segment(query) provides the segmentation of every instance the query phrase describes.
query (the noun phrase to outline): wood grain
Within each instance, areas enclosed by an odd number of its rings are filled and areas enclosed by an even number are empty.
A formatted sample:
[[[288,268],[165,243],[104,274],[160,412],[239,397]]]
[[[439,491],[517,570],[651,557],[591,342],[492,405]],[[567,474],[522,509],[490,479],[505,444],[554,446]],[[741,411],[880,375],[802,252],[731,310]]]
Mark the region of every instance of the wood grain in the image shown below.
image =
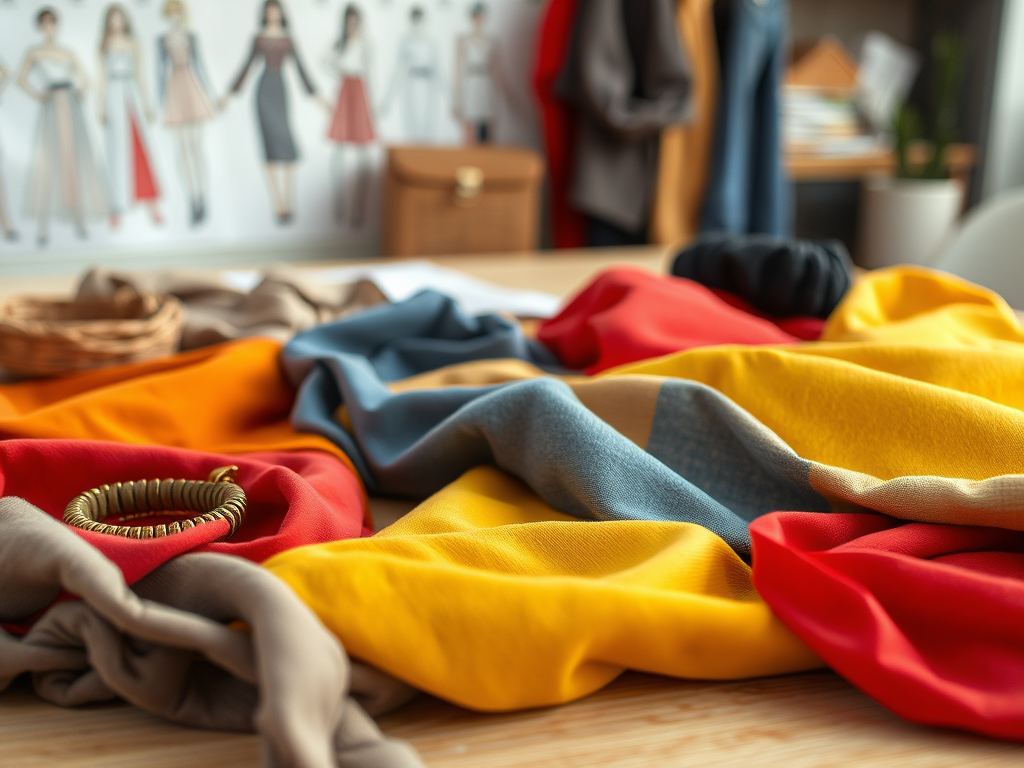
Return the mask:
[[[676,681],[631,673],[591,697],[562,707],[502,715],[475,714],[426,696],[381,721],[382,729],[413,744],[431,768],[514,768],[519,766],[564,767],[785,765],[790,766],[1012,766],[1024,762],[1024,747],[952,731],[915,726],[892,715],[831,673],[812,673],[779,678],[720,684]],[[148,768],[230,768],[259,765],[258,738],[175,727],[124,704],[99,705],[70,710],[44,704],[23,688],[0,697],[0,764],[7,768],[141,766]]]

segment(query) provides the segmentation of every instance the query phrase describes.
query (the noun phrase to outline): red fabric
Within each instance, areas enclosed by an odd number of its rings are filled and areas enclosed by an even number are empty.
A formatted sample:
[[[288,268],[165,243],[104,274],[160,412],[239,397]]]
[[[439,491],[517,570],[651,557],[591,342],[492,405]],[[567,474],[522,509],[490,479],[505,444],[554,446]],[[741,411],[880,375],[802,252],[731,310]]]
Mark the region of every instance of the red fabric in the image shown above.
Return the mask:
[[[989,528],[905,523],[875,514],[823,514],[782,512],[760,518],[751,524],[755,586],[774,611],[803,641],[845,678],[896,713],[918,723],[965,728],[996,737],[1024,740],[1024,533]]]
[[[789,344],[798,341],[773,323],[730,306],[705,287],[687,279],[659,275],[632,267],[616,267],[601,273],[558,315],[540,326],[537,337],[552,350],[564,365],[592,374],[620,365],[698,347],[722,344]]]
[[[582,248],[586,242],[584,217],[569,204],[572,138],[575,133],[574,115],[554,94],[554,85],[566,59],[579,0],[549,0],[538,29],[533,77],[535,91],[539,101],[548,165],[550,184],[550,210],[553,241],[556,248]]]
[[[793,337],[805,341],[818,341],[823,333],[827,320],[815,317],[804,317],[776,318],[755,308],[741,297],[723,290],[712,289],[713,293],[726,303],[749,314],[768,320]]]
[[[149,201],[156,200],[159,196],[159,192],[146,150],[134,113],[129,109],[129,118],[131,129],[134,173],[135,201]]]
[[[156,539],[135,540],[72,529],[121,568],[127,581],[132,584],[163,563],[186,552],[215,552],[234,555],[258,562],[291,548],[372,534],[364,525],[365,496],[356,475],[336,457],[320,452],[257,453],[232,456],[203,453],[172,448],[70,440],[0,440],[0,496],[19,496],[61,521],[67,504],[79,493],[101,485],[132,480],[162,478],[206,480],[211,470],[222,466],[238,465],[238,483],[247,494],[247,511],[242,525],[228,541],[216,541],[230,530],[227,522],[208,523],[182,533]],[[142,524],[166,522],[166,518],[138,521]]]
[[[343,77],[337,102],[328,134],[329,139],[338,143],[368,144],[376,140],[369,105],[363,80],[358,77]]]

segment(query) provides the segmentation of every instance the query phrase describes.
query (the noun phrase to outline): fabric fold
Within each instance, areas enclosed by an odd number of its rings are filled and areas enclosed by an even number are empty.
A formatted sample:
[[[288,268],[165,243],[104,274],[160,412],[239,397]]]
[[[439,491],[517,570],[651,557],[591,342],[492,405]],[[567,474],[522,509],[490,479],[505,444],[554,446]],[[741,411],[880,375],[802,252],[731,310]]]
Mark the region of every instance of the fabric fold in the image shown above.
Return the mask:
[[[33,672],[38,693],[52,702],[68,706],[120,697],[172,721],[197,727],[258,732],[264,741],[264,766],[422,766],[410,747],[384,737],[349,694],[349,663],[340,645],[287,587],[264,570],[238,558],[209,553],[184,556],[162,566],[136,587],[143,598],[129,590],[117,567],[79,537],[20,498],[0,498],[0,621],[17,621],[46,606],[48,597],[63,590],[80,596],[81,602],[65,602],[49,610],[21,641],[0,631],[0,687],[25,670]],[[247,633],[226,625],[235,621],[244,622]]]
[[[217,277],[178,270],[155,272],[131,272],[94,268],[82,276],[76,298],[85,300],[112,295],[124,287],[141,292],[173,295],[183,303],[186,316],[181,342],[181,350],[189,350],[236,339],[252,337],[269,337],[284,342],[298,332],[387,300],[383,293],[370,282],[362,281],[337,285],[327,285],[310,279],[298,271],[278,268],[264,274],[250,291],[232,287]]]
[[[82,439],[142,445],[157,445],[226,454],[307,450],[328,452],[348,462],[344,453],[328,440],[313,434],[296,432],[287,420],[296,395],[279,365],[280,344],[267,339],[240,341],[184,353],[161,360],[74,375],[59,379],[0,385],[0,439],[21,438]]]
[[[700,349],[611,371],[592,381],[582,377],[552,378],[524,361],[474,361],[431,374],[427,370],[406,382],[386,382],[379,371],[395,376],[428,367],[423,355],[411,366],[405,358],[422,343],[406,339],[400,359],[387,352],[372,359],[338,330],[317,339],[339,344],[335,349],[313,346],[301,335],[284,352],[291,372],[312,371],[295,410],[296,426],[334,435],[365,473],[366,484],[381,493],[421,497],[437,491],[476,465],[493,463],[527,483],[549,505],[563,513],[587,520],[662,520],[703,524],[742,554],[749,552],[748,522],[777,509],[814,512],[870,510],[924,522],[961,522],[1019,528],[1024,524],[1016,511],[1024,496],[1021,457],[1007,447],[1023,426],[1019,391],[1005,386],[1023,371],[1024,358],[1007,339],[998,356],[985,347],[1019,331],[1007,324],[1000,331],[969,325],[914,349],[884,341],[885,331],[901,335],[910,317],[880,323],[875,341],[768,348],[728,346]],[[907,272],[875,275],[829,322],[836,329],[878,303],[879,291],[893,293],[892,280],[911,288],[918,278],[941,282],[945,277]],[[943,303],[921,307],[921,312],[960,316],[954,287],[936,291]],[[967,288],[968,305],[1008,324],[997,304],[985,305]],[[957,334],[974,333],[980,350],[963,349]],[[380,309],[379,316],[414,312],[411,304]],[[984,449],[963,451],[964,435],[972,435]],[[305,397],[315,383],[321,397]],[[393,343],[378,340],[383,351]]]
[[[754,544],[754,579],[759,592],[783,621],[841,675],[901,717],[923,724],[963,728],[1000,738],[1024,739],[1024,534],[990,528],[903,523],[876,514],[815,515],[780,513],[759,519],[751,527]]]
[[[230,530],[227,521],[208,523],[172,536],[149,539],[130,539],[71,528],[74,533],[97,548],[120,568],[128,583],[133,583],[160,565],[188,552],[212,552],[235,555],[256,562],[297,546],[369,535],[372,531],[366,520],[366,500],[358,479],[345,464],[329,454],[314,451],[220,455],[153,446],[134,446],[88,441],[54,440],[0,440],[0,495],[22,497],[57,520],[62,520],[65,508],[74,497],[94,487],[121,482],[164,478],[204,480],[215,467],[238,465],[238,483],[247,495],[246,515],[239,529],[229,539],[221,540]]]
[[[752,588],[749,567],[719,538],[700,525],[651,522],[578,522],[554,510],[521,482],[493,467],[481,466],[467,473],[394,525],[369,539],[296,549],[272,559],[264,566],[291,586],[355,656],[417,687],[463,706],[490,712],[561,704],[597,690],[628,669],[695,679],[735,679],[817,668],[821,663],[771,614]]]
[[[471,398],[455,392],[425,410],[422,403],[409,410],[391,405],[384,383],[463,361],[487,359],[519,359],[550,368],[558,368],[557,359],[540,344],[525,337],[518,323],[495,315],[467,316],[451,299],[432,291],[425,291],[404,302],[371,310],[358,316],[317,328],[293,338],[282,354],[282,365],[298,391],[291,419],[296,430],[321,434],[342,448],[359,471],[369,490],[417,496],[418,491],[393,488],[381,483],[366,453],[374,453],[376,444],[361,444],[334,420],[334,414],[344,402],[360,403],[359,417],[375,420],[372,429],[364,433],[387,451],[387,442],[415,435],[445,417]],[[341,389],[350,383],[349,391]]]
[[[722,344],[791,344],[798,340],[777,324],[737,308],[696,282],[652,273],[632,267],[617,267],[603,271],[573,298],[556,317],[545,322],[538,328],[538,338],[553,351],[564,365],[593,374],[621,365],[698,347]]]

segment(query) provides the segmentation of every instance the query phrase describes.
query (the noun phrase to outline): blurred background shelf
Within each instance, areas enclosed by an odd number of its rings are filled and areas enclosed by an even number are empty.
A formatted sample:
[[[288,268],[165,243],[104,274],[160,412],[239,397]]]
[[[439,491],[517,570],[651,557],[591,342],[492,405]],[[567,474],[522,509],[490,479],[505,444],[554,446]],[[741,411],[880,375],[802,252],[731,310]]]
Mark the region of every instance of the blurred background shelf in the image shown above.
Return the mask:
[[[800,152],[791,152],[786,157],[787,168],[791,179],[797,182],[816,181],[851,181],[876,176],[891,176],[895,173],[896,160],[893,152],[883,152],[854,156],[832,156]],[[949,146],[946,159],[950,167],[951,175],[969,185],[971,175],[978,161],[978,150],[974,145],[960,143]],[[928,147],[919,143],[911,149],[911,162],[923,163],[928,154]]]

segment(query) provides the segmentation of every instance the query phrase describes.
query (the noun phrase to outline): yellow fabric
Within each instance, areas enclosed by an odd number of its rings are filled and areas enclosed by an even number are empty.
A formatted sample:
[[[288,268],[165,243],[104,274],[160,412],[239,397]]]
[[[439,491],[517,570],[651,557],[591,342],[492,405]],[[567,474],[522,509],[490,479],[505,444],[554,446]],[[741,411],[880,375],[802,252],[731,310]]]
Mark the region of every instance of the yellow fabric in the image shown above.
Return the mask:
[[[687,678],[733,679],[818,668],[820,661],[776,619],[754,590],[750,570],[720,538],[697,525],[647,522],[580,522],[557,513],[517,480],[492,467],[478,467],[373,538],[298,549],[275,557],[264,565],[290,585],[340,639],[350,653],[426,691],[467,707],[483,710],[507,710],[556,704],[581,697],[606,685],[626,668]]]
[[[826,328],[826,341],[785,348],[745,347],[705,348],[621,367],[601,376],[643,374],[696,380],[721,391],[775,432],[801,456],[812,461],[861,472],[886,480],[905,475],[927,475],[974,480],[1024,472],[1024,332],[1014,314],[997,295],[953,277],[917,268],[896,268],[866,275],[835,311]]]
[[[917,267],[908,266],[874,272],[857,282],[828,321],[821,341],[883,341],[889,343],[935,344],[943,346],[966,346],[988,348],[1003,348],[1011,341],[1010,348],[1020,352],[1024,334],[1019,319],[1003,299],[991,291],[948,274]]]

